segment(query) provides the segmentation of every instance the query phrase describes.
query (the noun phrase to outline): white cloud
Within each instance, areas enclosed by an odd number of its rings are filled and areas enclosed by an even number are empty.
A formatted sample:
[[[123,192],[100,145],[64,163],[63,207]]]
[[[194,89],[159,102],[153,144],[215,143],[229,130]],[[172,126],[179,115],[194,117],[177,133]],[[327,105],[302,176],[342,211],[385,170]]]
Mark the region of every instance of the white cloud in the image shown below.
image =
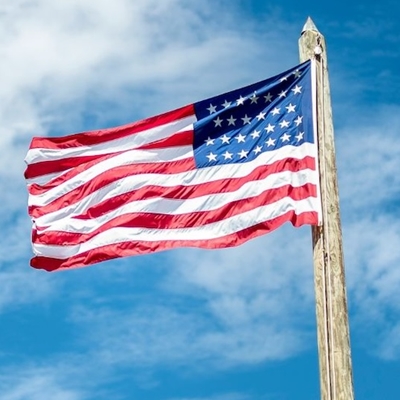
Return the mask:
[[[373,352],[382,358],[386,360],[394,361],[399,359],[400,355],[400,323],[394,323],[394,324],[384,331],[384,332],[381,336],[382,341]]]
[[[132,365],[141,369],[162,367],[177,368],[191,366],[192,369],[206,371],[207,367],[222,368],[258,363],[274,359],[281,359],[298,352],[303,336],[292,330],[277,330],[274,324],[256,323],[233,327],[220,327],[219,322],[212,315],[208,315],[202,307],[196,307],[189,311],[176,311],[167,306],[149,306],[133,310],[125,309],[122,314],[114,310],[97,310],[92,314],[85,313],[85,320],[78,321],[80,325],[85,324],[88,330],[85,342],[99,358],[100,363],[116,366]]]
[[[400,148],[397,138],[400,127],[399,109],[395,106],[384,106],[361,110],[349,105],[348,115],[357,115],[355,120],[347,120],[343,130],[339,130],[337,142],[338,164],[344,239],[344,246],[349,294],[349,304],[352,312],[350,321],[354,337],[359,338],[353,345],[365,347],[376,356],[384,358],[400,358],[399,344],[393,338],[397,328],[393,321],[400,319],[400,296],[398,289],[400,282],[400,222],[398,218],[400,187],[400,176],[398,172],[398,156]]]
[[[35,273],[35,270],[29,270],[27,265],[22,265],[14,264],[13,268],[4,269],[0,271],[0,285],[1,289],[0,294],[0,313],[1,313],[8,309],[17,309],[24,305],[31,304],[42,301],[48,298],[55,293],[58,286],[50,277],[42,274]]]
[[[42,400],[46,398],[54,400],[83,400],[89,398],[79,389],[74,389],[71,384],[67,382],[65,378],[68,373],[64,370],[57,370],[54,368],[45,368],[37,366],[24,368],[20,366],[17,370],[2,371],[2,375],[0,379],[0,389],[2,400]]]
[[[398,289],[400,282],[400,251],[399,247],[400,239],[400,223],[393,220],[391,215],[383,215],[375,218],[365,217],[345,227],[344,237],[350,309],[352,310],[352,319],[355,336],[359,338],[355,345],[364,347],[379,357],[387,358],[389,353],[394,358],[398,358],[400,354],[398,343],[392,339],[392,330],[396,329],[394,324],[400,317],[400,296]]]
[[[87,369],[88,365],[82,364],[82,360],[73,360],[71,359],[66,362],[56,362],[48,361],[46,367],[39,364],[19,365],[18,368],[1,369],[0,386],[1,396],[2,400],[41,400],[45,399],[60,400],[118,399],[126,398],[120,390],[107,389],[102,386],[107,380],[107,377],[110,381],[109,372],[101,366],[90,364],[91,368]],[[206,397],[175,398],[174,400],[246,400],[252,397],[243,393],[226,393],[213,395]],[[136,385],[132,382],[130,395],[135,396]],[[141,377],[135,374],[135,381],[141,381]],[[147,385],[141,385],[145,391],[151,388]]]
[[[59,126],[57,130],[66,133],[81,127],[84,112],[93,112],[100,123],[123,117],[137,118],[145,112],[153,113],[181,105],[178,101],[193,101],[205,93],[225,89],[228,85],[251,77],[249,66],[263,54],[263,69],[276,67],[278,63],[276,55],[267,62],[269,54],[277,55],[278,50],[258,46],[265,39],[283,40],[274,33],[260,37],[259,43],[252,35],[256,27],[244,22],[241,32],[237,31],[230,16],[235,13],[230,3],[231,14],[223,13],[223,2],[207,2],[189,7],[182,0],[171,0],[167,2],[115,0],[111,8],[108,1],[61,1],[37,0],[30,2],[20,0],[4,7],[0,14],[2,59],[0,70],[6,84],[0,88],[3,112],[0,117],[6,135],[2,135],[2,143],[10,145],[10,138],[17,136],[28,138],[33,134],[45,134]],[[101,108],[101,101],[113,105],[113,115],[96,112],[95,107]],[[280,48],[279,62],[288,57]],[[252,70],[261,78],[258,67]]]
[[[400,192],[400,176],[398,172],[398,154],[400,154],[400,143],[397,139],[400,128],[400,106],[385,106],[361,109],[362,108],[348,105],[347,111],[348,115],[355,116],[350,119],[347,115],[345,120],[346,124],[338,133],[337,138],[339,176],[340,180],[340,192],[346,218],[358,217],[363,214],[368,215],[389,212],[388,206],[397,199]]]

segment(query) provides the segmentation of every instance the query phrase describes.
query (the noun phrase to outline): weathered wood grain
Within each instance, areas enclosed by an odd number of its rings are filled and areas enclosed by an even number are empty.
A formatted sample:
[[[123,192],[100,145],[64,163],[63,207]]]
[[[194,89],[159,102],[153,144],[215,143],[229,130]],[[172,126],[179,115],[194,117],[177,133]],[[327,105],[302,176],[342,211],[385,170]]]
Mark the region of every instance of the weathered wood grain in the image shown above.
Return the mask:
[[[323,226],[312,228],[317,326],[321,395],[321,400],[353,400],[354,396],[347,305],[341,229],[333,127],[325,40],[309,17],[304,27],[299,42],[300,62],[313,58],[316,60],[317,98],[317,125],[321,190],[323,217]]]

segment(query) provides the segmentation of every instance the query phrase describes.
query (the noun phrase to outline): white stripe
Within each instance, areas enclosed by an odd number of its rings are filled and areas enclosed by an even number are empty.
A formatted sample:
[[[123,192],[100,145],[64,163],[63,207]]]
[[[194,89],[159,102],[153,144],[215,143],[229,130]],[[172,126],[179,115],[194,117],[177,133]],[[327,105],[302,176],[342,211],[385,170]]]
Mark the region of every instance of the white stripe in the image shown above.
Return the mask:
[[[318,176],[314,170],[303,170],[296,173],[289,171],[285,171],[271,175],[264,179],[259,181],[250,181],[246,183],[234,192],[211,194],[204,195],[200,197],[185,199],[174,199],[154,198],[136,201],[126,204],[110,212],[99,217],[88,220],[83,220],[70,218],[81,213],[80,207],[46,215],[37,219],[36,223],[36,227],[49,226],[40,232],[56,231],[60,231],[80,233],[88,233],[93,231],[100,227],[105,223],[118,216],[130,213],[156,213],[174,215],[178,215],[203,211],[210,211],[215,210],[237,200],[254,197],[262,194],[265,190],[279,188],[286,185],[291,185],[294,187],[300,187],[308,183],[317,184]]]
[[[228,164],[206,168],[202,168],[186,172],[168,175],[160,174],[139,174],[123,178],[89,195],[91,197],[104,200],[119,194],[125,193],[145,186],[152,185],[171,187],[178,185],[194,185],[233,177],[238,178],[246,176],[259,166],[272,164],[274,162],[288,158],[300,159],[306,156],[316,157],[316,148],[314,144],[309,143],[305,143],[300,146],[286,146],[280,149],[263,153],[259,155],[256,159],[246,163]],[[46,192],[39,195],[29,195],[28,204],[32,206],[45,206],[66,193],[70,192],[101,173],[110,170],[116,166],[120,165],[132,163],[133,156],[122,154],[95,165],[91,168],[72,178],[68,181]],[[88,199],[88,204],[93,204],[92,200]],[[118,160],[113,160],[118,157]]]
[[[116,152],[135,149],[142,146],[168,137],[175,133],[193,130],[193,124],[196,120],[195,114],[169,123],[138,132],[122,138],[113,140],[90,146],[82,146],[63,149],[34,148],[29,150],[25,158],[26,164],[31,164],[43,161],[57,160],[72,157],[96,155],[101,155]]]
[[[290,198],[285,198],[273,204],[262,206],[239,215],[233,216],[224,220],[205,225],[199,227],[172,229],[121,228],[113,228],[97,235],[83,244],[67,246],[53,246],[38,244],[33,244],[33,250],[36,255],[61,259],[65,259],[96,248],[102,246],[130,241],[153,241],[151,242],[170,240],[207,240],[219,238],[242,230],[277,217],[282,215],[291,210],[295,210],[296,214],[310,211],[314,211],[317,207],[317,199],[312,197],[299,201],[295,201]]]
[[[43,175],[36,177],[28,179],[26,179],[26,183],[28,187],[28,191],[29,190],[29,186],[33,184],[41,185],[45,185],[53,179],[71,170],[72,168],[65,170],[45,175]]]
[[[99,175],[116,167],[127,165],[131,165],[143,163],[163,163],[169,161],[176,161],[188,158],[193,158],[193,150],[192,146],[178,146],[180,147],[146,150],[133,150],[122,153],[108,159],[100,162],[85,170],[68,180],[45,192],[37,195],[30,195],[28,201],[28,205],[43,206],[66,194],[79,187]],[[121,182],[125,179],[124,177]]]

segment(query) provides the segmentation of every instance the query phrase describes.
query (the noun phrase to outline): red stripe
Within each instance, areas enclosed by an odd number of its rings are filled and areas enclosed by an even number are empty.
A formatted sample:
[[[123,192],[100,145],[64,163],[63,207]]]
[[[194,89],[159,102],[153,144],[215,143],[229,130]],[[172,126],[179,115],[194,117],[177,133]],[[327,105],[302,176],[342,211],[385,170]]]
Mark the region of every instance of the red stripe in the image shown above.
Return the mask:
[[[288,213],[276,218],[253,226],[232,234],[219,238],[204,240],[183,240],[152,242],[146,241],[128,241],[96,248],[81,254],[65,259],[57,259],[48,257],[38,256],[31,259],[31,266],[38,269],[43,269],[49,271],[83,267],[100,262],[117,258],[156,252],[182,247],[194,247],[206,249],[213,249],[237,246],[251,239],[272,231],[276,229],[286,222],[291,222],[296,228],[305,224],[316,225],[318,222],[318,214],[315,212],[306,212],[296,216],[295,211],[289,211]]]
[[[241,214],[261,206],[271,204],[285,197],[290,197],[294,200],[301,200],[310,197],[317,197],[316,185],[307,184],[303,186],[294,188],[290,184],[279,188],[266,190],[260,195],[239,200],[234,201],[215,210],[196,212],[177,215],[172,215],[157,213],[134,213],[121,215],[107,222],[90,233],[74,233],[62,231],[51,231],[47,232],[33,231],[32,241],[38,244],[42,244],[64,246],[80,244],[84,243],[99,234],[106,231],[111,228],[121,227],[132,228],[163,229],[178,229],[184,227],[190,228],[199,227]]]
[[[193,144],[193,129],[181,132],[180,132],[163,139],[144,145],[137,149],[144,150],[164,148],[183,146],[188,146]]]
[[[279,160],[270,165],[260,166],[255,169],[247,176],[238,178],[229,178],[193,185],[185,186],[181,185],[170,187],[148,185],[139,189],[113,197],[97,204],[89,208],[86,213],[80,216],[86,219],[95,217],[101,215],[129,202],[137,200],[159,197],[171,199],[188,199],[210,194],[231,192],[237,190],[246,183],[250,181],[261,180],[272,174],[283,171],[289,171],[296,172],[307,168],[311,169],[315,169],[315,160],[310,157],[306,157],[302,160],[292,159]],[[64,207],[78,202],[92,193],[108,185],[116,180],[132,175],[131,170],[133,166],[124,166],[107,171],[57,199],[45,206],[30,206],[28,210],[30,215],[35,218],[39,217],[57,210]],[[167,167],[167,165],[160,164],[160,169]]]
[[[173,121],[185,118],[195,114],[193,105],[191,104],[165,113],[132,123],[125,125],[111,128],[85,132],[59,137],[48,138],[38,137],[34,137],[31,142],[30,149],[36,148],[59,149],[65,149],[73,147],[90,146],[125,137],[142,131],[173,122]]]

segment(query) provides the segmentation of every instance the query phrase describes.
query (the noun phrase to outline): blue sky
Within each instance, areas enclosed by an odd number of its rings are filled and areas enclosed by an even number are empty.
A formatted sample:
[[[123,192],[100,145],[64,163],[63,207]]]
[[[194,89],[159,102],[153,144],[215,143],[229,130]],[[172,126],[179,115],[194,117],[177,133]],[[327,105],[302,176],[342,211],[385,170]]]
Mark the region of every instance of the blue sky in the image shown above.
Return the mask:
[[[0,245],[0,398],[6,400],[122,400],[307,400],[319,398],[319,390],[310,229],[287,226],[237,248],[219,251],[184,249],[102,263],[92,267],[50,274],[30,268],[30,221],[26,213],[27,194],[23,177],[25,152],[33,135],[57,135],[123,124],[272,76],[298,63],[298,37],[309,14],[327,40],[337,154],[356,399],[371,400],[398,400],[400,368],[400,158],[400,107],[398,70],[400,63],[400,6],[397,1],[355,2],[201,0],[197,2],[178,0],[30,0],[0,2],[0,192],[2,232]]]

